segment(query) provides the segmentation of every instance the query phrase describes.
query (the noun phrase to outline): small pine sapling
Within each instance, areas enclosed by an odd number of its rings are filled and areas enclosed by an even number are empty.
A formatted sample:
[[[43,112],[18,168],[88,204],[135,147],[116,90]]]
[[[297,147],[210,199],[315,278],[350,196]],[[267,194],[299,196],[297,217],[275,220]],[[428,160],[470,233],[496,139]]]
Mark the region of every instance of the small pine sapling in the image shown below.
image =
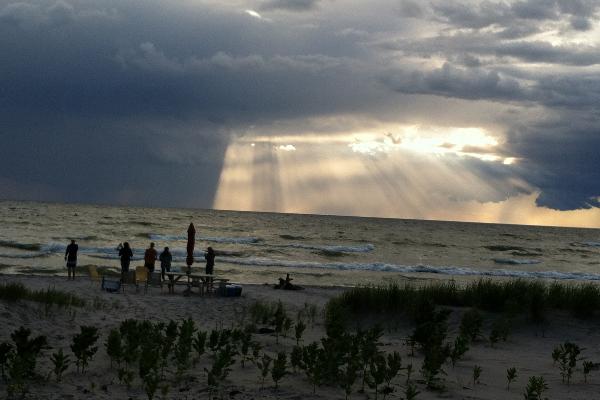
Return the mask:
[[[263,357],[256,361],[256,364],[260,370],[261,374],[261,391],[264,387],[264,382],[270,371],[270,366],[272,359],[272,358],[265,353],[263,353]]]
[[[178,334],[179,335],[174,349],[174,358],[177,368],[176,373],[178,377],[181,377],[184,372],[189,369],[190,363],[190,356],[192,349],[193,336],[195,331],[194,321],[190,318],[186,320],[182,321]]]
[[[559,347],[555,347],[553,350],[552,354],[553,364],[554,366],[558,362],[561,357],[561,350]]]
[[[517,375],[517,371],[515,367],[512,367],[507,369],[507,376],[506,374],[507,380],[507,391],[511,390],[510,389],[510,384],[516,381]]]
[[[252,358],[250,353],[252,342],[252,333],[249,331],[244,331],[240,338],[240,344],[241,364],[243,369],[246,361],[250,361]]]
[[[276,358],[273,363],[273,367],[271,373],[272,378],[275,383],[275,388],[278,388],[278,383],[287,373],[287,357],[285,352],[279,352]]]
[[[582,365],[583,366],[584,382],[587,383],[587,378],[589,374],[593,369],[594,367],[594,363],[591,361],[584,361]]]
[[[57,382],[61,382],[62,376],[64,372],[68,369],[70,363],[70,359],[68,355],[65,355],[62,349],[59,349],[59,351],[51,355],[51,361],[53,365],[53,371],[55,375]]]
[[[469,350],[469,339],[462,335],[456,337],[450,356],[451,361],[453,368],[457,361],[461,359],[464,354]]]
[[[497,319],[493,322],[492,327],[489,338],[492,347],[501,340],[505,342],[507,341],[511,326],[511,321],[506,317],[502,317]]]
[[[387,364],[386,360],[384,356],[379,353],[370,364],[369,369],[369,374],[367,378],[367,383],[369,387],[375,390],[375,399],[378,399],[379,390],[379,386],[384,382],[386,374],[387,368]]]
[[[481,336],[481,330],[483,323],[483,318],[479,310],[475,309],[471,309],[465,313],[462,318],[459,330],[460,330],[460,335],[465,337],[472,341],[476,340],[477,338]]]
[[[106,352],[110,359],[111,369],[113,366],[113,362],[116,362],[118,366],[120,366],[123,354],[121,335],[119,329],[112,329],[109,334],[106,344]]]
[[[0,343],[0,369],[1,375],[3,379],[6,379],[6,369],[13,353],[13,348],[11,344],[7,342],[2,342],[4,343]]]
[[[275,328],[276,342],[278,345],[279,341],[279,336],[283,334],[285,321],[288,319],[287,317],[281,301],[278,301],[276,309],[274,315],[273,323]]]
[[[320,351],[316,342],[314,342],[309,345],[303,347],[302,364],[303,362],[304,369],[308,379],[313,385],[313,395],[316,391],[316,386],[320,380],[319,370],[320,371],[318,360],[319,362],[319,355]]]
[[[295,333],[296,345],[299,345],[299,343],[302,338],[304,332],[306,328],[306,324],[304,323],[302,319],[298,319],[294,327]]]
[[[382,391],[385,400],[387,395],[393,393],[394,389],[391,382],[398,374],[402,368],[401,363],[401,357],[399,352],[395,351],[392,353],[387,355],[387,366],[385,374],[385,378],[386,386]]]
[[[473,385],[475,385],[479,384],[480,379],[482,371],[482,367],[478,365],[475,365],[472,371]]]
[[[283,329],[282,331],[283,337],[287,337],[288,332],[289,332],[292,327],[293,323],[292,319],[290,318],[286,315],[283,322]]]
[[[346,400],[348,400],[358,377],[358,372],[360,368],[358,353],[360,349],[360,343],[362,339],[359,335],[354,335],[350,341],[350,345],[343,357],[345,367],[340,369],[339,374],[339,383],[344,391]]]
[[[415,399],[418,394],[420,393],[417,389],[416,385],[414,383],[411,379],[413,368],[412,364],[408,364],[406,368],[406,375],[405,388],[404,392],[405,400],[411,400]]]
[[[302,358],[302,347],[301,347],[297,345],[293,347],[293,348],[290,355],[290,363],[295,373],[298,369],[303,369]]]
[[[548,387],[543,377],[531,376],[528,381],[528,383],[525,390],[524,397],[525,400],[546,400],[542,397],[544,392],[548,389]]]
[[[197,356],[193,360],[194,367],[198,362],[205,351],[207,336],[207,332],[203,331],[198,331],[193,339],[192,346]]]
[[[213,329],[210,334],[209,337],[208,345],[211,351],[214,353],[216,352],[218,348],[219,342],[220,331],[215,329]]]
[[[563,383],[566,381],[569,386],[572,375],[577,363],[579,354],[582,352],[578,345],[567,341],[556,348],[555,348],[554,352],[558,349],[559,359],[558,357],[559,367]]]
[[[71,344],[71,348],[76,358],[77,372],[85,373],[85,369],[89,362],[93,357],[98,349],[95,345],[99,337],[97,328],[90,326],[80,326],[80,333],[73,336],[73,343]]]

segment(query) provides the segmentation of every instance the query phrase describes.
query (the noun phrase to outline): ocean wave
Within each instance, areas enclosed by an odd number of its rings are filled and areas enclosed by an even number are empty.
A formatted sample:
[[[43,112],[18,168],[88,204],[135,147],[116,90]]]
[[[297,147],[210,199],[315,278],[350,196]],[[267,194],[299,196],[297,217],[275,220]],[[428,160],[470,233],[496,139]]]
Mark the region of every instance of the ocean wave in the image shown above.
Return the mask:
[[[0,254],[0,258],[17,259],[29,259],[46,257],[50,255],[50,253],[40,252],[35,252],[37,253],[14,254]]]
[[[262,238],[252,237],[212,237],[196,236],[196,241],[204,241],[217,243],[234,244],[253,244],[257,243],[262,242]],[[148,237],[149,239],[157,241],[182,241],[187,240],[187,235],[173,235],[153,234],[149,234]]]
[[[493,258],[494,263],[502,264],[521,265],[538,264],[542,262],[541,260],[529,259],[519,259],[499,258]]]
[[[364,245],[353,246],[341,245],[318,245],[310,244],[290,243],[285,244],[277,245],[271,245],[277,247],[284,247],[304,249],[314,250],[333,253],[365,253],[373,251],[375,249],[374,245],[369,243]]]
[[[280,237],[280,238],[288,240],[303,240],[306,238],[302,236],[297,236],[286,234],[282,234],[278,236]]]
[[[401,265],[382,263],[344,263],[340,262],[322,263],[307,261],[302,262],[261,258],[231,258],[221,257],[218,261],[239,265],[263,267],[279,267],[300,269],[305,268],[323,269],[369,271],[393,272],[402,273],[425,273],[462,276],[486,276],[520,278],[534,278],[568,280],[600,280],[600,274],[577,272],[541,271],[524,271],[503,269],[485,270],[478,270],[473,268],[450,266],[406,265]]]
[[[586,242],[584,242],[580,243],[584,246],[591,247],[600,247],[600,242],[597,242],[590,241]]]
[[[13,241],[5,240],[0,240],[0,246],[8,248],[13,248],[22,250],[39,251],[41,250],[41,245],[36,243],[21,243]]]

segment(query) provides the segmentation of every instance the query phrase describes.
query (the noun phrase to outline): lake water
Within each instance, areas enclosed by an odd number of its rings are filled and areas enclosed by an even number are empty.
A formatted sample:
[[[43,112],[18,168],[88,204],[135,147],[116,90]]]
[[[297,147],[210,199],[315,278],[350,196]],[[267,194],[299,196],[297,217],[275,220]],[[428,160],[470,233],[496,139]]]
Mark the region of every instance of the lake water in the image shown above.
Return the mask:
[[[0,270],[4,273],[38,273],[65,274],[64,251],[71,238],[77,240],[80,250],[78,265],[92,264],[113,269],[120,270],[116,249],[120,242],[129,241],[134,251],[132,266],[140,265],[144,250],[152,240],[160,252],[165,245],[170,247],[174,257],[174,266],[184,267],[188,224],[192,221],[196,228],[196,267],[203,267],[203,253],[208,245],[217,251],[215,273],[226,275],[235,281],[253,283],[275,283],[277,277],[290,273],[297,284],[350,285],[384,282],[403,277],[416,278],[471,279],[485,276],[580,280],[600,280],[600,230],[509,225],[309,215],[182,209],[167,209],[2,201],[0,205]]]

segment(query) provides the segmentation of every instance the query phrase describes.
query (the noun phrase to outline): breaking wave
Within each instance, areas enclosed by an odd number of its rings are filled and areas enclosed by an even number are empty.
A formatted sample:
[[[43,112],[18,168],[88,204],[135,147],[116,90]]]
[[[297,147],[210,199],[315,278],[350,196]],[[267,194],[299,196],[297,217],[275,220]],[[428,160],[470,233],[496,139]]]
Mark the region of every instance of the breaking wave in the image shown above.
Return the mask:
[[[538,264],[542,262],[541,260],[529,259],[521,259],[497,258],[492,259],[495,263],[502,264],[519,265],[523,265]]]
[[[577,272],[541,271],[523,271],[503,269],[487,270],[479,270],[466,267],[444,266],[412,265],[401,265],[382,263],[345,263],[339,262],[323,263],[306,261],[302,262],[261,258],[235,258],[221,257],[220,262],[247,266],[296,268],[300,269],[305,268],[362,271],[374,271],[408,273],[425,273],[462,276],[486,276],[501,277],[524,278],[536,278],[566,280],[600,280],[600,274]]]

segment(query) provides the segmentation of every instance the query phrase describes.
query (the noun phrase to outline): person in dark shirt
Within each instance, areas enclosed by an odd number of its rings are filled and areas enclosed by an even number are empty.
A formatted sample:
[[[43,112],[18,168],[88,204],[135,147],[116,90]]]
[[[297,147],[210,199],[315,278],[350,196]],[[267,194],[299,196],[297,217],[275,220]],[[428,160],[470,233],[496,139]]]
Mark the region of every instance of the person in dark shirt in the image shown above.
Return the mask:
[[[133,253],[128,242],[124,242],[123,244],[119,244],[117,248],[119,252],[120,261],[121,265],[121,271],[122,281],[125,282],[129,269],[130,262],[133,256]]]
[[[150,247],[145,251],[144,260],[145,266],[150,274],[154,272],[155,264],[155,262],[157,258],[157,252],[155,248],[154,249],[155,244],[154,243],[150,243]]]
[[[160,254],[159,259],[161,263],[161,269],[162,279],[165,280],[165,271],[170,273],[170,269],[172,260],[172,256],[169,250],[169,247],[165,247],[163,252]]]
[[[71,240],[71,243],[67,246],[66,250],[65,255],[66,266],[68,271],[68,279],[73,280],[75,279],[75,270],[77,262],[77,258],[78,246],[75,242],[75,240]]]
[[[208,275],[212,275],[214,271],[215,257],[215,253],[212,247],[208,247],[206,254],[205,252],[206,266],[205,273]]]

